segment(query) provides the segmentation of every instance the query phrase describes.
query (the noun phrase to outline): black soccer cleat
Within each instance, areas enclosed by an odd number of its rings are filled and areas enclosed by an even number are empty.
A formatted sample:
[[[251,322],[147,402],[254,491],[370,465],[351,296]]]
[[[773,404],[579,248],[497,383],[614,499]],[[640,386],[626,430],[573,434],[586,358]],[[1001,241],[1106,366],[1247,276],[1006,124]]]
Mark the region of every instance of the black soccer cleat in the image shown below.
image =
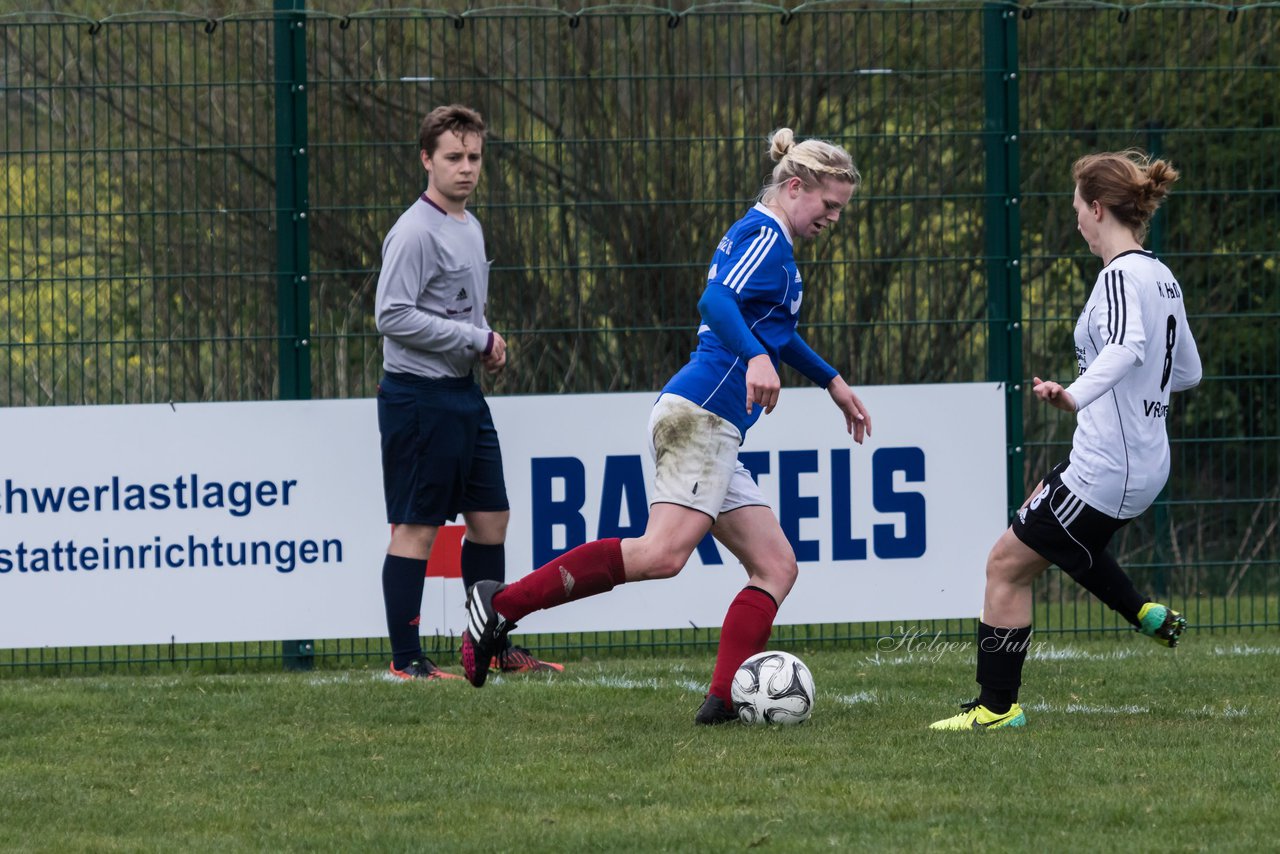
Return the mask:
[[[716,725],[733,722],[739,719],[738,713],[731,704],[727,704],[718,696],[711,694],[707,694],[702,705],[695,716],[695,723],[699,725]]]
[[[461,655],[465,677],[477,688],[484,686],[493,657],[504,650],[506,634],[515,627],[493,608],[493,597],[506,586],[494,580],[483,580],[474,584],[468,594],[466,603],[468,622],[462,638]]]

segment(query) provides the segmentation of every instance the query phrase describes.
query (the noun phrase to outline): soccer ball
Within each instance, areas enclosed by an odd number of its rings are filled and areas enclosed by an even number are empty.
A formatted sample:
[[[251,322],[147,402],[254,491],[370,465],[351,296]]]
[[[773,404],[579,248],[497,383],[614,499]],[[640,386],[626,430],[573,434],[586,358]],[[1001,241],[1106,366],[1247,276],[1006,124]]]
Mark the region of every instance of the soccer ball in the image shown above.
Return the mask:
[[[746,724],[796,724],[807,720],[811,715],[815,700],[815,690],[812,675],[804,663],[794,655],[781,651],[765,651],[747,658],[736,672],[731,687],[732,700],[740,720]]]

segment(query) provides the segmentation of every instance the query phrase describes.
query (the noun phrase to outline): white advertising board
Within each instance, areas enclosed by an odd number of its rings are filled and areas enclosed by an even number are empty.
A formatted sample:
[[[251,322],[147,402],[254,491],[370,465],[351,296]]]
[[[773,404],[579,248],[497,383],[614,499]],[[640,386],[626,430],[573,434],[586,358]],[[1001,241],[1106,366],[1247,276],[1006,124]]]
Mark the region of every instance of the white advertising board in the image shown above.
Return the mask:
[[[379,578],[389,532],[383,506],[375,401],[361,400],[0,409],[0,648],[382,636],[386,631]],[[778,617],[780,624],[974,616],[981,604],[985,555],[1005,524],[1004,390],[987,383],[858,388],[873,417],[874,434],[859,446],[844,432],[842,416],[820,389],[784,389],[779,408],[753,426],[741,451],[796,547],[801,575]],[[586,539],[637,534],[643,529],[651,468],[644,430],[655,393],[490,398],[502,445],[512,513],[506,550],[509,582]],[[613,592],[526,617],[518,632],[551,632],[717,626],[745,576],[734,558],[708,539],[675,579],[620,586]],[[422,612],[422,634],[458,634],[464,625],[462,585],[446,556],[432,558]]]

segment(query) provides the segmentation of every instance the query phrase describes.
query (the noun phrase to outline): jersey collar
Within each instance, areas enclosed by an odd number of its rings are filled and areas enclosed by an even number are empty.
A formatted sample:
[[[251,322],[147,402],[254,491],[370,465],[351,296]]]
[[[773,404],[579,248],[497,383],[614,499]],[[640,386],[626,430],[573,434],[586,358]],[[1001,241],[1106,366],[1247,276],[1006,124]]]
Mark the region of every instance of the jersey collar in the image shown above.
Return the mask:
[[[753,209],[762,213],[770,218],[777,223],[784,236],[788,241],[789,244],[794,245],[794,243],[791,232],[787,224],[776,216],[771,210],[762,203],[757,202]]]
[[[426,191],[421,194],[420,199],[441,214],[449,218],[459,222],[465,222],[467,219],[465,210],[460,218],[451,214],[430,198]]]
[[[1118,259],[1130,255],[1137,255],[1153,259],[1156,257],[1154,253],[1144,249],[1130,249],[1119,253],[1111,259],[1111,263],[1113,263]]]

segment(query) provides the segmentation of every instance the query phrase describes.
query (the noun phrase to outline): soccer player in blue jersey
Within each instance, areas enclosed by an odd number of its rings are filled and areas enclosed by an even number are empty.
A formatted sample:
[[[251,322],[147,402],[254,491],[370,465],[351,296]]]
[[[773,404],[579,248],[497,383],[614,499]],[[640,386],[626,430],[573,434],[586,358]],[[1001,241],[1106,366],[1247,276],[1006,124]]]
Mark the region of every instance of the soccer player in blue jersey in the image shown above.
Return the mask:
[[[1113,534],[1150,507],[1167,480],[1171,461],[1166,426],[1171,393],[1197,386],[1203,373],[1197,347],[1187,320],[1182,290],[1168,266],[1141,246],[1152,216],[1180,175],[1168,162],[1131,151],[1089,154],[1073,164],[1077,228],[1103,266],[1073,333],[1080,374],[1067,386],[1035,377],[1033,391],[1039,400],[1078,416],[1069,459],[1053,468],[1033,491],[988,556],[983,612],[978,628],[977,675],[981,694],[958,714],[931,724],[932,729],[946,731],[992,730],[1024,726],[1027,719],[1017,700],[1031,634],[1032,583],[1054,563],[1145,635],[1165,646],[1176,647],[1187,621],[1170,607],[1145,599],[1107,549]]]
[[[796,239],[812,239],[837,222],[861,179],[847,151],[816,138],[797,143],[792,129],[783,128],[771,135],[769,155],[777,164],[756,205],[726,232],[715,251],[699,306],[702,322],[692,359],[663,388],[650,417],[650,449],[656,466],[647,531],[638,538],[600,540],[575,548],[511,585],[479,581],[468,596],[469,621],[462,642],[463,667],[468,679],[477,687],[484,685],[491,656],[517,621],[536,611],[607,591],[621,583],[675,577],[708,531],[743,563],[749,579],[727,610],[709,692],[695,718],[700,725],[736,720],[729,689],[733,675],[744,659],[764,649],[777,611],[798,576],[796,557],[774,514],[737,454],[749,426],[780,402],[779,361],[785,362],[828,391],[856,443],[871,433],[871,419],[863,404],[837,371],[811,350],[796,331],[804,286],[792,249]]]
[[[375,303],[376,325],[383,338],[384,375],[379,385],[377,399],[387,520],[394,526],[382,571],[384,604],[392,650],[391,675],[404,680],[459,679],[436,666],[421,650],[419,628],[426,564],[440,526],[462,513],[466,526],[460,557],[463,584],[471,585],[480,579],[501,580],[505,573],[505,541],[509,512],[499,441],[486,400],[473,375],[477,366],[491,373],[504,369],[508,355],[504,338],[490,327],[487,317],[489,267],[480,223],[465,207],[478,182],[486,128],[480,113],[459,104],[436,108],[425,117],[419,131],[420,162],[428,175],[428,189],[405,211],[385,237]],[[504,643],[493,650],[495,666],[506,672],[562,670],[560,665],[537,660],[525,649]]]

